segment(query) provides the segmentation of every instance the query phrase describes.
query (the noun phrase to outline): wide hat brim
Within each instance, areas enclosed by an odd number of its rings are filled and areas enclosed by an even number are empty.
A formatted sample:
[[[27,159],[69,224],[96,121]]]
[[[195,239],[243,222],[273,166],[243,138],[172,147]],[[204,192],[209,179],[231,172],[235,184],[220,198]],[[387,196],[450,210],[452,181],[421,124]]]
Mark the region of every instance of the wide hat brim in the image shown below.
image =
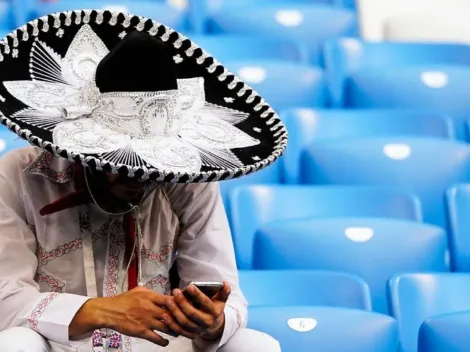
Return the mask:
[[[184,36],[170,28],[144,17],[103,10],[78,10],[52,14],[30,22],[11,33],[0,42],[0,100],[1,122],[30,143],[54,154],[96,169],[143,179],[149,179],[162,182],[185,183],[218,181],[235,178],[257,171],[269,165],[281,156],[287,144],[287,131],[275,112],[258,94],[197,45]],[[193,111],[190,119],[186,118],[189,125],[198,127],[186,127],[186,133],[178,133],[170,137],[161,136],[149,139],[136,138],[112,131],[89,119],[69,120],[58,114],[49,114],[42,105],[43,98],[51,99],[51,94],[56,94],[58,102],[65,96],[74,101],[75,88],[69,79],[64,79],[63,70],[74,71],[73,67],[92,62],[113,48],[132,31],[141,31],[157,38],[167,44],[173,50],[178,82],[203,82],[203,93],[205,102],[199,111]],[[72,141],[90,138],[89,146],[96,136],[106,140],[103,148],[79,148]],[[97,44],[90,46],[90,38]],[[84,134],[83,129],[87,129],[88,135]]]

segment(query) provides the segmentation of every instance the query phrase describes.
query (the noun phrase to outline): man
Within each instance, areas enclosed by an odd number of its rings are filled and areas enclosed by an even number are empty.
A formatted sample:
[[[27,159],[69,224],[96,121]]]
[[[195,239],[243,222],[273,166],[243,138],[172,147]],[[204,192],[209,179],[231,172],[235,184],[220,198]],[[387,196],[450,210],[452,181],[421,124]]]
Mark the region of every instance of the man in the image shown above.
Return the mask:
[[[54,15],[25,27],[15,55],[5,56],[0,66],[3,123],[40,148],[29,147],[8,153],[0,161],[0,352],[99,351],[145,352],[160,351],[281,351],[277,341],[263,333],[246,329],[247,304],[239,288],[232,241],[217,183],[206,182],[239,176],[256,170],[275,160],[285,147],[286,135],[281,123],[253,93],[247,98],[235,93],[243,88],[225,81],[228,74],[218,70],[211,58],[175,33],[154,22],[124,14],[101,11],[75,11]],[[223,289],[213,297],[206,296],[193,285],[186,286],[192,281],[224,281]],[[181,280],[180,289],[170,290],[169,270],[176,261]],[[202,66],[207,58],[213,64],[205,70]]]

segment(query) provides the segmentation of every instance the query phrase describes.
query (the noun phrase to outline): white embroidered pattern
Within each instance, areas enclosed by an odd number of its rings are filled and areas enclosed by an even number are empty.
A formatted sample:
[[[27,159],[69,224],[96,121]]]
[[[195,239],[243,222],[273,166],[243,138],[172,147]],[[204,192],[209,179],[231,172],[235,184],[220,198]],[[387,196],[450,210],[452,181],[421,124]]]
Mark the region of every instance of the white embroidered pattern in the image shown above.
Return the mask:
[[[178,80],[178,90],[172,91],[132,93],[100,93],[94,82],[96,68],[103,57],[108,53],[108,49],[89,25],[83,25],[73,40],[64,58],[43,42],[36,40],[32,47],[30,63],[31,81],[15,81],[3,82],[9,93],[29,107],[20,111],[11,116],[31,125],[53,132],[53,142],[69,152],[80,154],[98,154],[103,161],[117,166],[121,165],[146,169],[152,167],[164,172],[198,173],[203,165],[219,169],[233,169],[245,166],[230,149],[250,147],[260,142],[234,126],[247,118],[248,114],[205,102],[204,81],[202,77]]]

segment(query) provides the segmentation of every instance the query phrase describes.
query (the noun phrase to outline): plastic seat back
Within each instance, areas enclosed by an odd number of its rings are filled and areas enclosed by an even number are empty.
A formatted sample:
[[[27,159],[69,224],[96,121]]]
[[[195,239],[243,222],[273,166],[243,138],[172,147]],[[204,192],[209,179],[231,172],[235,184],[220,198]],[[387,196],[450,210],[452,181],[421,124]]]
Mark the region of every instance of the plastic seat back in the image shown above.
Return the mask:
[[[390,317],[365,311],[326,307],[254,307],[249,310],[248,327],[270,334],[280,342],[283,351],[309,352],[313,350],[324,351],[350,351],[373,352],[396,352],[398,346],[396,321]]]
[[[243,186],[235,188],[229,198],[229,205],[228,210],[238,267],[242,269],[251,269],[253,258],[253,239],[258,228],[266,223],[283,220],[309,218],[336,217],[373,217],[405,219],[418,221],[422,220],[421,208],[418,200],[412,193],[381,187],[332,187],[284,186],[280,185],[258,186]]]
[[[449,238],[449,243],[452,255],[451,257],[454,270],[461,272],[470,272],[470,215],[470,184],[461,184],[450,187],[447,193],[448,216],[450,225]]]
[[[289,133],[289,142],[281,162],[283,175],[286,183],[291,184],[300,183],[300,159],[302,150],[312,142],[331,139],[355,137],[419,136],[450,139],[456,138],[452,121],[445,114],[418,110],[384,109],[362,110],[319,110],[300,108],[283,111],[281,116]]]
[[[427,319],[420,327],[418,339],[418,352],[457,352],[470,350],[470,341],[467,337],[468,328],[470,325],[470,312],[459,312],[440,315]]]
[[[370,287],[373,311],[388,313],[388,309],[386,289],[388,280],[395,275],[404,272],[429,271],[448,271],[447,254],[447,240],[445,231],[438,227],[415,222],[391,219],[345,218],[330,218],[332,219],[292,220],[267,224],[259,229],[255,237],[253,268],[260,270],[327,270],[348,272],[364,279]]]
[[[325,78],[323,70],[317,67],[304,64],[278,61],[251,60],[249,61],[232,61],[226,62],[226,66],[237,76],[241,78],[247,84],[263,96],[276,110],[280,110],[297,106],[320,107],[325,107],[328,103],[328,99]]]
[[[346,273],[323,271],[297,270],[243,270],[238,272],[241,290],[248,301],[250,307],[257,306],[332,306],[356,309],[371,310],[371,301],[369,288],[363,279]]]
[[[398,275],[391,280],[389,285],[391,301],[391,312],[398,322],[399,328],[399,333],[403,351],[408,352],[413,352],[417,351],[418,339],[418,334],[421,324],[429,318],[443,314],[470,310],[470,274],[448,273],[443,273],[439,274],[435,273],[421,274],[416,274],[410,274]]]
[[[302,165],[301,176],[304,184],[330,185],[379,185],[391,187],[402,188],[417,195],[422,203],[425,221],[446,228],[448,224],[446,219],[445,194],[447,188],[454,184],[465,182],[470,179],[470,146],[459,142],[428,138],[387,137],[383,138],[345,139],[311,143],[302,154]]]

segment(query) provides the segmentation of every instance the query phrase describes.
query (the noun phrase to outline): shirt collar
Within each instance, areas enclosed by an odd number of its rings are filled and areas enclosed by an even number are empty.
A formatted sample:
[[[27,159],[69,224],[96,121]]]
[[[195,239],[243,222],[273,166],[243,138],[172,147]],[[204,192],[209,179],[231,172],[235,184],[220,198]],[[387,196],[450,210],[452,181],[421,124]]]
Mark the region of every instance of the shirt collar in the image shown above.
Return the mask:
[[[74,178],[74,169],[73,164],[64,158],[56,157],[53,154],[46,151],[42,151],[33,162],[26,167],[25,172],[30,175],[38,175],[46,178],[50,181],[57,184],[62,184],[72,182]]]

